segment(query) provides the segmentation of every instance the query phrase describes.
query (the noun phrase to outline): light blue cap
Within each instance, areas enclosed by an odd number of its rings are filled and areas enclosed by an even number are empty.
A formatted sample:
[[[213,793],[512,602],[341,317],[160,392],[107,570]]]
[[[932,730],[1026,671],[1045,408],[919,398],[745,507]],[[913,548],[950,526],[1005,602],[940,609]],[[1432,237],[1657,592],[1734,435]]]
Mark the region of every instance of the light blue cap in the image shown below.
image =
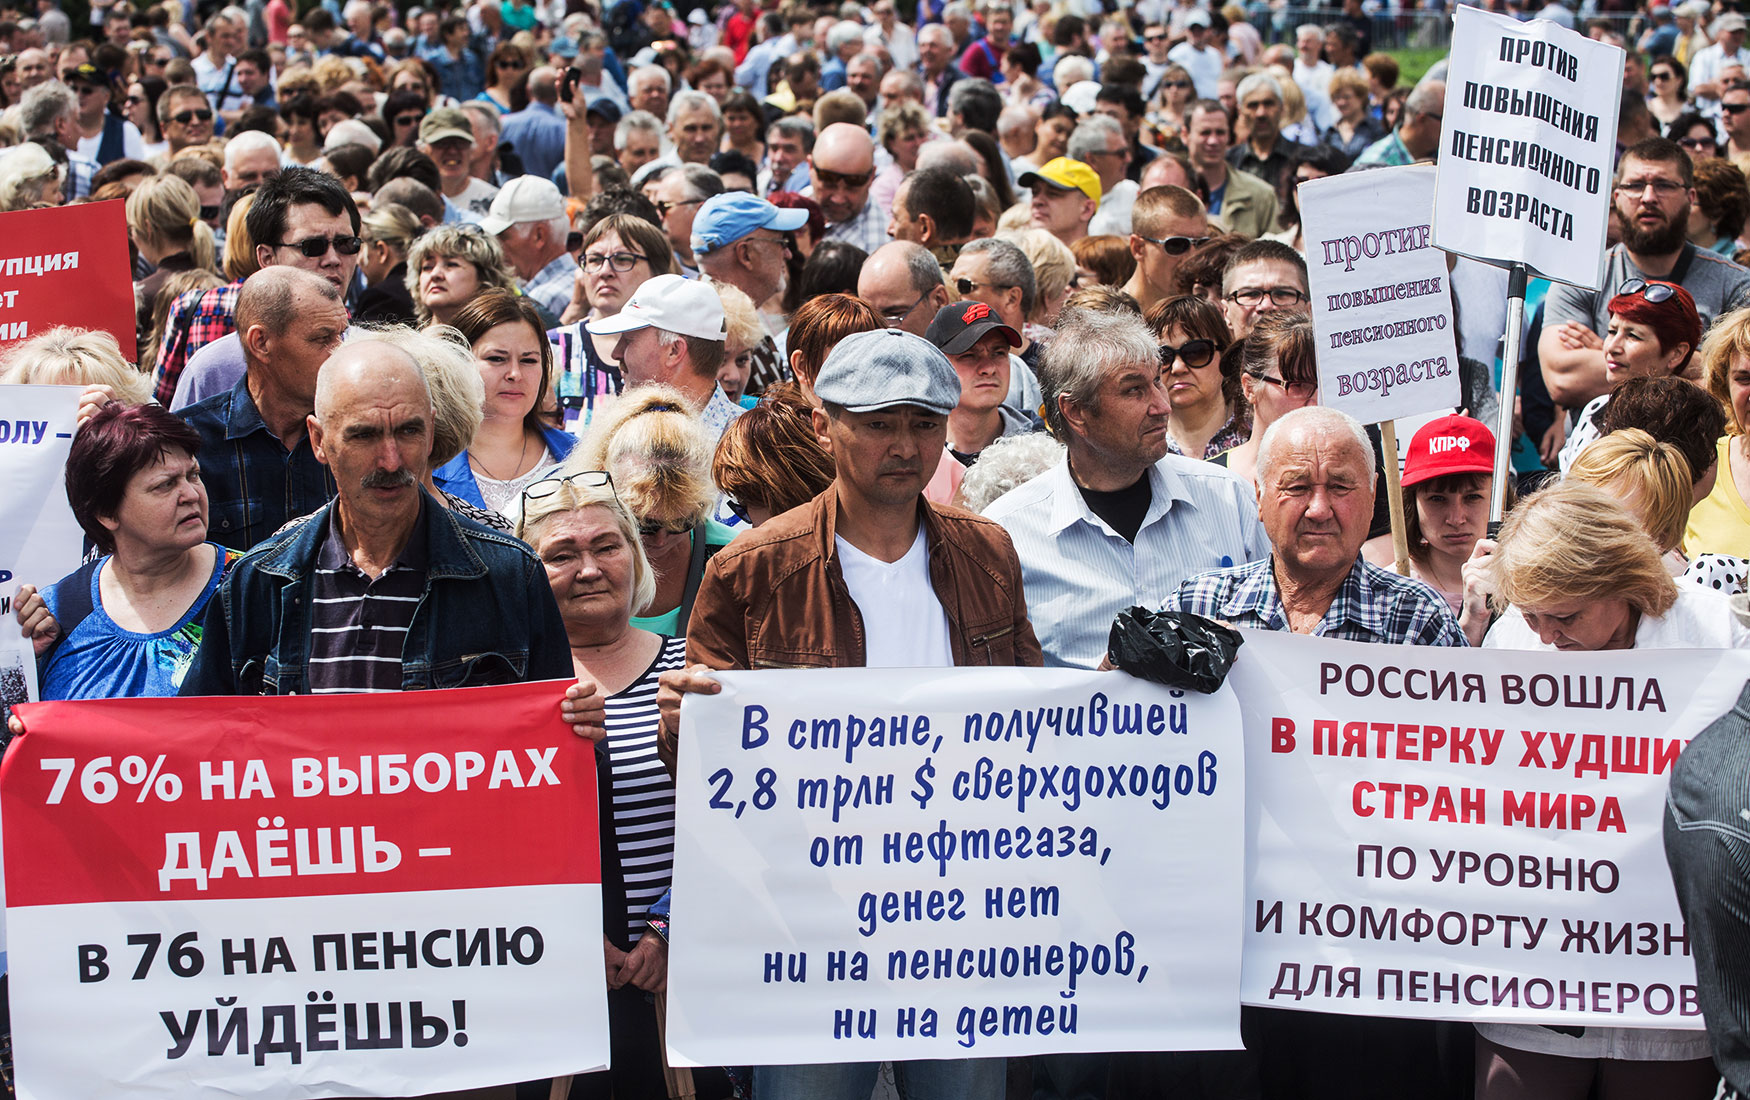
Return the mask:
[[[743,238],[761,227],[787,233],[800,228],[807,222],[809,215],[806,210],[782,208],[747,192],[726,192],[709,198],[699,209],[694,221],[690,241],[692,251],[697,254],[709,253]]]

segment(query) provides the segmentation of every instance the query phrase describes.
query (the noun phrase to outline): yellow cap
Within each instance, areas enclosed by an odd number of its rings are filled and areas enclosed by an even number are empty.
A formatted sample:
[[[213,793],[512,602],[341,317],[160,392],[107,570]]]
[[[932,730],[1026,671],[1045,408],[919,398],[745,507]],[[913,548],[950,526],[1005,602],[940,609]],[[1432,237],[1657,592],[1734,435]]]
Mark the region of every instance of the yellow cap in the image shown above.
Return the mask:
[[[1032,187],[1033,181],[1041,179],[1057,187],[1068,190],[1080,190],[1096,203],[1101,200],[1102,190],[1097,173],[1085,163],[1066,157],[1059,157],[1050,161],[1035,172],[1026,172],[1019,179],[1021,186]]]

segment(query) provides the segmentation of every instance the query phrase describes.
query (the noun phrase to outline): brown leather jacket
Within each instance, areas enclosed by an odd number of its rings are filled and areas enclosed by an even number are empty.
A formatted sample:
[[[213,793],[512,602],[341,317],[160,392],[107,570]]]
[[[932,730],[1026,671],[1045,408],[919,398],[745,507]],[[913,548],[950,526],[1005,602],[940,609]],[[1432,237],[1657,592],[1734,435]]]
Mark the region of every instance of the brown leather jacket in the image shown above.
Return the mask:
[[[836,552],[835,528],[838,497],[834,486],[808,504],[775,518],[725,547],[709,562],[688,627],[687,660],[718,670],[777,668],[856,667],[865,664],[863,621],[845,585]],[[919,508],[926,535],[932,585],[948,618],[954,665],[1042,666],[1042,651],[1028,619],[1018,557],[1006,532],[997,523],[961,510],[934,505],[920,497]]]

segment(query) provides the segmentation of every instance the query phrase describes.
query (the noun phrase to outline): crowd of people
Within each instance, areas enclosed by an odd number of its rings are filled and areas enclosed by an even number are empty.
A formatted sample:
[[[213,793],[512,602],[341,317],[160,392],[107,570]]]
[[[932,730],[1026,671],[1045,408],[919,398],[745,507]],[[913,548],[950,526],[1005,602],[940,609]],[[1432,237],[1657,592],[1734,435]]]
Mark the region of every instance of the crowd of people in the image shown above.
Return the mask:
[[[1112,619],[1131,605],[1373,644],[1569,650],[1742,646],[1750,636],[1750,271],[1740,265],[1750,207],[1750,61],[1744,17],[1701,0],[1583,19],[1556,0],[1535,13],[1626,49],[1605,289],[1532,286],[1505,527],[1489,538],[1505,275],[1456,259],[1450,280],[1465,398],[1386,455],[1377,431],[1321,405],[1298,184],[1438,156],[1446,61],[1412,80],[1369,40],[1378,20],[1408,16],[1350,0],[1338,11],[1158,0],[1127,3],[739,0],[691,11],[645,0],[476,0],[430,9],[371,2],[94,3],[88,28],[40,0],[31,15],[0,23],[0,212],[123,199],[133,262],[137,361],[106,332],[54,328],[0,353],[0,381],[82,387],[65,488],[88,553],[15,592],[16,625],[34,644],[43,699],[335,693],[568,680],[562,714],[598,755],[613,1071],[572,1081],[571,1096],[667,1097],[655,996],[665,989],[678,750],[678,701],[726,668],[1104,664]],[[898,1094],[928,1100],[1121,1097],[1695,1097],[1750,1088],[1739,956],[1698,946],[1708,1034],[1454,1025],[1248,1009],[1245,1051],[900,1063]],[[698,1095],[864,1100],[880,1069],[868,1063],[694,1071]],[[1720,879],[1742,876],[1742,831],[1727,852],[1670,848],[1690,926],[1741,937],[1745,908],[1720,902]],[[1400,464],[1408,558],[1397,561],[1384,485],[1387,464]]]

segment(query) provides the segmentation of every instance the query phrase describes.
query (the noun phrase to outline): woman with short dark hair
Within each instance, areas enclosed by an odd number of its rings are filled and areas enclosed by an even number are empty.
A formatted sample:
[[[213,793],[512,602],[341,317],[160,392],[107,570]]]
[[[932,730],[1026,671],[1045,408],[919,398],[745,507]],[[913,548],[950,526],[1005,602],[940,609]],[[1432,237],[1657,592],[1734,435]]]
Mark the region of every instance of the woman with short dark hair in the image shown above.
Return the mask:
[[[1160,375],[1169,400],[1168,443],[1170,453],[1207,460],[1244,443],[1251,435],[1250,408],[1242,395],[1239,356],[1227,354],[1233,340],[1221,310],[1201,298],[1185,294],[1158,302],[1145,318],[1160,343]]]
[[[76,433],[66,464],[66,491],[74,516],[102,555],[43,591],[21,585],[14,601],[15,617],[36,650],[43,700],[175,696],[202,637],[197,623],[231,562],[241,555],[207,540],[207,497],[197,460],[200,438],[182,420],[155,404],[131,405],[115,400],[95,412]]]

